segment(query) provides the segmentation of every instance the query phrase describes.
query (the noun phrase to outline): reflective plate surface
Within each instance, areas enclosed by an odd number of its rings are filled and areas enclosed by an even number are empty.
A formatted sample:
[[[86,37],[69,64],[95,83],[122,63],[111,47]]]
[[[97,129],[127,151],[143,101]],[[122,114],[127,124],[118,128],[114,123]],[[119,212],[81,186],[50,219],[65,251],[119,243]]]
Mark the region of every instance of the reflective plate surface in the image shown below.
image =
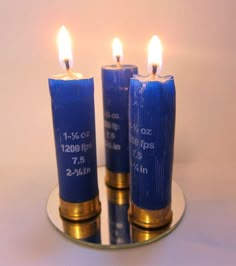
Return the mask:
[[[100,215],[89,221],[77,223],[64,220],[60,217],[59,210],[59,191],[57,186],[49,196],[47,207],[48,216],[53,225],[65,236],[72,240],[84,245],[96,248],[110,248],[114,249],[119,248],[128,248],[147,244],[159,240],[174,230],[181,220],[184,214],[185,208],[185,201],[183,193],[180,187],[173,181],[172,184],[172,204],[173,218],[171,224],[160,229],[150,230],[145,229],[135,226],[128,221],[129,191],[127,190],[116,190],[109,188],[105,185],[105,167],[98,167],[99,195],[102,207],[102,211]]]

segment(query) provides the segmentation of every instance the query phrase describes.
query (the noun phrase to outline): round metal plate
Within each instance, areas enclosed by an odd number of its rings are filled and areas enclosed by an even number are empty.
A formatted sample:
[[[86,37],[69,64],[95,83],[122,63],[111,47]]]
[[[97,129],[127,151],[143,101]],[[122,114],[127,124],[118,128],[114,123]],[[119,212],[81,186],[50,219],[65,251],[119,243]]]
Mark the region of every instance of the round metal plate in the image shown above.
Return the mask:
[[[183,193],[180,187],[173,181],[172,184],[172,204],[173,218],[171,224],[160,229],[150,230],[135,226],[128,221],[128,213],[127,213],[129,204],[128,201],[129,195],[127,190],[116,190],[108,188],[105,184],[104,178],[105,174],[105,167],[99,167],[98,170],[99,195],[102,207],[102,211],[100,215],[89,221],[77,223],[67,221],[61,218],[59,212],[59,191],[57,186],[50,194],[47,205],[47,210],[48,216],[53,225],[65,236],[80,244],[96,248],[105,248],[110,249],[123,248],[127,248],[144,245],[161,239],[175,229],[180,222],[184,214],[185,208],[185,201]]]

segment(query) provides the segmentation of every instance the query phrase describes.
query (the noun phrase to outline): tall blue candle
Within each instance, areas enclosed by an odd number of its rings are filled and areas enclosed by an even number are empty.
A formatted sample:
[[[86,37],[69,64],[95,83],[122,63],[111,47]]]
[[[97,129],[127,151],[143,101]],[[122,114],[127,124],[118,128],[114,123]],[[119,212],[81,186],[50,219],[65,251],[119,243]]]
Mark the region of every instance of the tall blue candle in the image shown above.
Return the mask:
[[[128,120],[128,102],[130,78],[139,71],[135,65],[121,65],[120,60],[122,53],[122,49],[120,41],[116,38],[113,43],[113,54],[117,60],[117,64],[102,67],[102,77],[103,95],[104,117],[105,145],[106,169],[106,184],[115,188],[125,188],[129,187],[129,153]]]
[[[49,86],[51,97],[51,101],[57,164],[59,182],[60,204],[60,213],[63,218],[76,221],[90,218],[100,212],[100,204],[98,195],[97,172],[96,150],[95,129],[94,100],[94,87],[93,78],[82,78],[81,74],[74,73],[70,71],[70,63],[71,53],[63,54],[64,50],[59,47],[59,51],[61,58],[66,65],[67,71],[65,74],[55,76],[49,79]],[[65,44],[68,36],[68,34],[63,26],[58,37],[63,39],[63,44]]]
[[[130,136],[131,199],[130,216],[132,221],[140,226],[148,228],[152,228],[164,226],[170,222],[172,217],[171,204],[171,194],[172,172],[174,145],[175,119],[175,88],[173,76],[160,77],[155,74],[160,63],[160,58],[158,62],[153,64],[153,74],[147,77],[137,76],[131,79],[130,90],[130,104],[129,108],[130,126],[129,132]],[[155,50],[155,42],[158,47],[159,41],[156,36],[152,40]]]

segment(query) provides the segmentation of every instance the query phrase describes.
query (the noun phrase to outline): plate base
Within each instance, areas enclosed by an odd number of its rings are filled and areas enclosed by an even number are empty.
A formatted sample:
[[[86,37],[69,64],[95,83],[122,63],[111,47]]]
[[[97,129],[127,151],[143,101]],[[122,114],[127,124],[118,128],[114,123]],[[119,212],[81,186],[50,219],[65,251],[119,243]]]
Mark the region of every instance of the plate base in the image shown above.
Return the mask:
[[[174,230],[182,219],[185,209],[185,201],[183,193],[181,189],[176,182],[172,181],[172,207],[173,215],[171,223],[169,225],[159,229],[144,229],[134,225],[128,221],[128,209],[129,205],[128,201],[127,190],[113,190],[105,185],[105,167],[98,167],[99,195],[102,207],[101,214],[92,220],[89,220],[82,223],[71,222],[62,219],[59,212],[59,191],[58,186],[53,190],[49,196],[47,206],[47,213],[49,218],[52,223],[63,235],[80,244],[96,248],[116,249],[117,248],[129,248],[144,245],[159,240]]]

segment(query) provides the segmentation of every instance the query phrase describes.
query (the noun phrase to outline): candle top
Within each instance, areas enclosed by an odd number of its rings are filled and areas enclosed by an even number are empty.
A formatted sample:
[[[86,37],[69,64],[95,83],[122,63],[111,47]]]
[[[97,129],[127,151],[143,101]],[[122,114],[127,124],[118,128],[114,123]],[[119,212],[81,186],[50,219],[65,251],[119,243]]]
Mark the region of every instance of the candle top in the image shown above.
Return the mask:
[[[60,80],[65,80],[63,81],[72,80],[78,80],[83,78],[83,75],[80,73],[75,73],[71,71],[67,71],[67,72],[60,74],[53,75],[51,78],[53,79]]]
[[[120,70],[128,69],[132,69],[137,66],[133,65],[127,64],[113,64],[111,65],[106,65],[101,67],[104,69],[111,70],[115,70],[113,71],[117,70],[122,69]]]
[[[139,80],[141,82],[159,82],[163,83],[169,80],[173,80],[174,79],[172,75],[162,76],[152,74],[150,75],[145,76],[139,75],[135,75],[134,74],[133,79]]]

